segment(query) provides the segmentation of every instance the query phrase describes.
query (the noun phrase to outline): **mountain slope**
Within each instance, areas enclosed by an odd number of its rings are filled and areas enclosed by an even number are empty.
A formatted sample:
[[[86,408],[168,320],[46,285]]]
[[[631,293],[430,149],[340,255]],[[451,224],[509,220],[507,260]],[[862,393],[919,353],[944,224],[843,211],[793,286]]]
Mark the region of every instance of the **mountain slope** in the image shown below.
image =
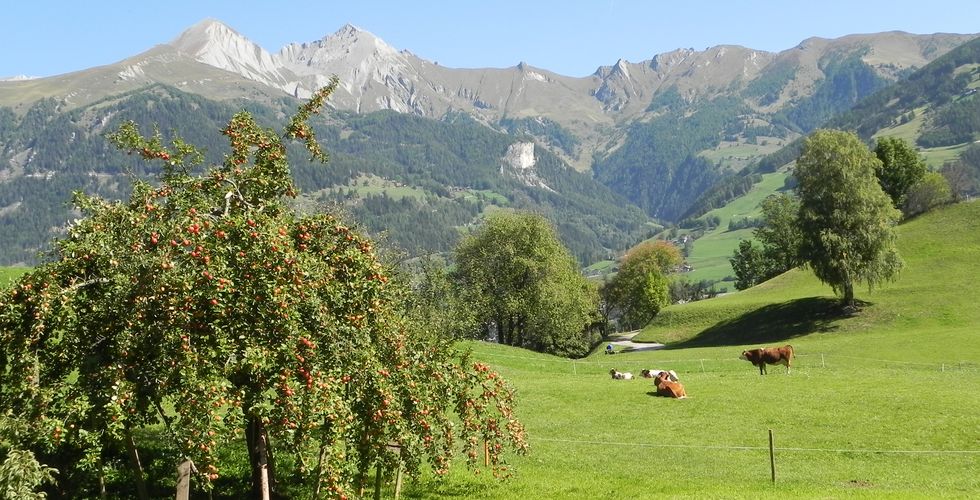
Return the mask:
[[[367,114],[333,112],[315,124],[332,160],[327,166],[309,163],[299,147],[294,152],[292,166],[297,185],[308,195],[302,202],[306,205],[341,202],[373,233],[387,232],[386,239],[412,256],[451,250],[461,232],[478,221],[486,209],[530,209],[544,214],[556,223],[564,242],[583,263],[604,259],[652,233],[646,216],[587,175],[573,170],[554,155],[527,140],[490,129],[465,114],[447,115],[442,121],[388,111]],[[65,204],[77,188],[114,199],[128,195],[128,176],[151,176],[157,168],[115,151],[103,137],[125,120],[134,120],[146,134],[157,127],[167,142],[175,130],[205,149],[209,163],[221,162],[227,140],[218,133],[238,107],[231,103],[214,101],[159,84],[65,111],[55,99],[40,100],[20,115],[7,108],[0,108],[0,192],[0,263],[34,263],[34,256],[72,217]],[[262,124],[275,127],[299,102],[288,98],[277,105],[249,103],[248,108]]]
[[[702,195],[757,158],[794,140],[829,116],[853,105],[858,99],[950,50],[967,36],[894,33],[850,36],[834,40],[809,39],[792,49],[774,54],[735,46],[675,50],[635,64],[621,60],[584,78],[567,77],[521,63],[511,68],[458,69],[445,67],[391,47],[370,33],[349,25],[316,42],[289,45],[273,55],[218,21],[205,20],[166,44],[118,63],[51,78],[0,83],[0,125],[0,217],[22,217],[15,227],[30,227],[33,243],[19,248],[37,247],[56,225],[56,218],[38,215],[33,222],[19,206],[21,193],[41,193],[43,181],[60,187],[30,200],[48,199],[49,207],[32,213],[54,215],[53,197],[79,187],[109,189],[118,184],[119,162],[96,137],[123,117],[158,120],[162,131],[176,129],[220,152],[221,141],[212,137],[229,110],[249,107],[274,125],[295,103],[292,96],[303,96],[338,73],[342,84],[328,105],[345,113],[336,126],[335,158],[347,174],[328,183],[304,172],[306,189],[322,200],[342,200],[378,230],[393,223],[408,227],[411,211],[427,211],[447,217],[405,245],[418,249],[444,248],[453,228],[498,201],[510,207],[536,207],[547,212],[582,244],[575,254],[585,259],[623,250],[618,246],[646,231],[642,215],[630,212],[632,204],[669,223],[690,215]],[[519,142],[531,147],[538,168],[506,167],[507,148]],[[447,169],[421,174],[449,158],[459,172],[481,172],[473,178],[491,187],[453,184]],[[382,128],[356,130],[357,115],[395,111],[406,116],[381,120]],[[378,188],[395,181],[420,190],[413,196],[381,196]],[[397,126],[440,131],[396,146],[388,140],[408,138]],[[475,141],[479,155],[465,154],[449,140]],[[464,126],[480,133],[454,136],[454,128]],[[437,192],[436,205],[417,204]],[[604,189],[584,181],[591,175],[604,184]],[[573,177],[564,164],[587,174]],[[476,199],[475,206],[464,205],[462,199]],[[485,144],[499,144],[492,153]]]

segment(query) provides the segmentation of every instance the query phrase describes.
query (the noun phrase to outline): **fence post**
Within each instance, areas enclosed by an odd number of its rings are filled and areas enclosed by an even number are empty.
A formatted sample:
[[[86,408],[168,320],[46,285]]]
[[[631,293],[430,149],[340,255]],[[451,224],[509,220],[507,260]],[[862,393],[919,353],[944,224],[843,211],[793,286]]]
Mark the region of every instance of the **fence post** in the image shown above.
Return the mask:
[[[774,454],[774,441],[772,428],[768,430],[769,436],[769,450],[770,456],[771,476],[771,480],[774,485],[776,480],[776,476]]]

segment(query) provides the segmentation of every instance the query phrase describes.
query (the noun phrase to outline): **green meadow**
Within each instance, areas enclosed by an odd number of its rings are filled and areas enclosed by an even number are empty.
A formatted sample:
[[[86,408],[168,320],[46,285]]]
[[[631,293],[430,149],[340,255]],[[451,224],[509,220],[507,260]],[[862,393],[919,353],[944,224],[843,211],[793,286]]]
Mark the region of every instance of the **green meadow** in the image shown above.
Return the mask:
[[[906,264],[898,281],[858,295],[864,309],[849,317],[840,311],[829,287],[820,283],[807,271],[797,269],[752,289],[713,299],[668,308],[636,338],[667,343],[666,349],[594,355],[573,361],[485,343],[471,343],[475,358],[485,360],[506,377],[518,392],[518,416],[526,424],[532,449],[529,455],[511,457],[513,477],[505,482],[458,467],[446,479],[427,477],[407,482],[401,493],[406,498],[836,498],[973,498],[980,492],[980,293],[974,286],[980,271],[980,202],[948,207],[899,226],[899,246]],[[612,368],[637,374],[644,368],[676,369],[690,397],[684,401],[656,397],[650,380],[613,381],[607,372]],[[738,357],[742,349],[789,343],[798,353],[790,374],[781,366],[770,366],[766,376]],[[774,434],[776,482],[771,479],[768,431]],[[393,493],[390,482],[383,493]]]
[[[30,268],[24,267],[0,267],[0,287],[6,286],[15,280],[20,276],[30,270]]]
[[[708,232],[694,242],[693,250],[686,260],[695,268],[690,272],[683,275],[688,279],[693,281],[706,280],[720,280],[733,275],[729,260],[741,239],[751,239],[753,229],[728,230],[729,221],[758,217],[762,214],[758,206],[767,197],[775,193],[784,186],[788,173],[783,171],[763,175],[763,180],[754,186],[750,192],[721,208],[710,211],[705,216],[718,216],[720,220],[719,226],[713,230]],[[716,288],[727,287],[729,291],[734,291],[734,281],[716,285]]]

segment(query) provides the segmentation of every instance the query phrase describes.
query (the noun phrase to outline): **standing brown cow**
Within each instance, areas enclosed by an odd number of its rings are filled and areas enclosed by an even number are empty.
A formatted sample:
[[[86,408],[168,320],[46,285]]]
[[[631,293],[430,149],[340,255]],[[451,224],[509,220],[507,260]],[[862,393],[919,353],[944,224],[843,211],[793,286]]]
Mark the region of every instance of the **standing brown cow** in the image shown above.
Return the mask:
[[[747,360],[760,368],[760,375],[767,373],[766,364],[781,364],[787,367],[787,374],[790,373],[791,362],[794,355],[793,347],[789,344],[782,347],[764,348],[760,348],[743,351],[739,359]]]

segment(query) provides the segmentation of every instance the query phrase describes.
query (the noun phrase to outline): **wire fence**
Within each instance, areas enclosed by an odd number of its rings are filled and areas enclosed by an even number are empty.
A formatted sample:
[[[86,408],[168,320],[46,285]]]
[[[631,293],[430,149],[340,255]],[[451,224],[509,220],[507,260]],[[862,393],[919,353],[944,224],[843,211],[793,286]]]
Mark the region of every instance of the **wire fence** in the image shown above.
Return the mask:
[[[497,357],[500,364],[516,370],[525,369],[586,376],[608,376],[608,370],[613,367],[621,371],[631,371],[637,377],[641,369],[672,369],[684,375],[741,372],[758,377],[756,368],[740,358],[668,358],[638,357],[620,354],[603,355],[577,360],[531,355],[525,356],[484,351],[473,354],[477,357],[491,361]],[[771,466],[772,481],[776,482],[776,455],[798,455],[807,461],[806,454],[821,454],[900,457],[905,456],[932,457],[943,460],[978,460],[980,449],[921,449],[849,448],[801,446],[774,446],[771,429],[769,446],[736,445],[697,443],[690,444],[563,438],[532,437],[531,443],[548,443],[561,446],[636,449],[667,449],[720,453],[728,451],[733,452],[768,453],[768,461]],[[848,370],[888,370],[903,371],[914,370],[972,376],[980,373],[980,363],[969,361],[941,362],[926,362],[880,359],[828,353],[796,353],[793,362],[793,373],[820,373],[823,369],[828,373],[846,366]],[[520,361],[509,363],[503,360]]]
[[[748,451],[767,451],[771,448],[765,446],[704,445],[700,444],[678,444],[606,441],[546,438],[536,438],[532,441],[579,445],[612,446],[628,447],[715,450]],[[974,450],[947,450],[925,449],[911,450],[889,449],[870,449],[866,448],[858,449],[827,448],[791,447],[774,447],[773,450],[780,452],[805,452],[838,453],[896,454],[921,455],[980,455],[980,449]]]
[[[737,369],[736,364],[742,364],[748,366],[746,361],[735,357],[727,358],[641,359],[620,353],[611,355],[577,360],[538,356],[524,356],[487,352],[473,353],[478,357],[484,357],[522,360],[526,366],[557,369],[575,374],[603,373],[612,367],[622,371],[646,369],[671,369],[678,371],[707,373],[712,372],[729,372]],[[793,361],[793,370],[834,369],[845,366],[850,370],[875,368],[970,373],[980,373],[980,363],[971,361],[923,362],[881,359],[828,353],[795,353]]]

